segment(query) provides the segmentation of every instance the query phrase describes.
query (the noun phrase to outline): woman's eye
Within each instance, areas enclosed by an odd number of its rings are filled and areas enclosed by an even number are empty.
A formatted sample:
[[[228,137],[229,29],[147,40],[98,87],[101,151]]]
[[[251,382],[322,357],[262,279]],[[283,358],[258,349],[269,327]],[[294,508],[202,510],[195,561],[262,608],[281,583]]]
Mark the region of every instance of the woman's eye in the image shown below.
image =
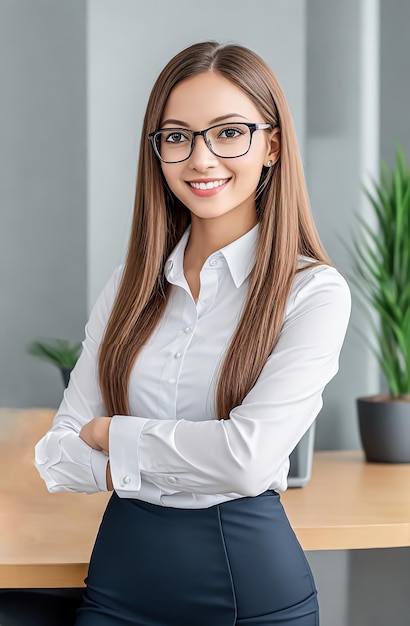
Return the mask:
[[[238,137],[243,134],[239,129],[231,127],[227,128],[225,128],[220,132],[219,137],[219,138],[226,139],[233,139]]]
[[[188,139],[187,137],[184,133],[180,132],[173,132],[168,135],[165,134],[165,139],[167,142],[174,143],[180,143],[184,142],[189,140]]]

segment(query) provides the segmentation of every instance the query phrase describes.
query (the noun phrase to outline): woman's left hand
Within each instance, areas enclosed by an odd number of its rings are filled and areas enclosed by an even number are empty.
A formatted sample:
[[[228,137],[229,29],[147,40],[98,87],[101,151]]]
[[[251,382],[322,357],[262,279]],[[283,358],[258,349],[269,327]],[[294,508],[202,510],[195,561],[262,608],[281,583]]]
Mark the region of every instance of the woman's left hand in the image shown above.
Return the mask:
[[[84,425],[79,434],[80,438],[92,448],[103,452],[108,455],[109,453],[109,429],[112,417],[96,417],[86,424]]]

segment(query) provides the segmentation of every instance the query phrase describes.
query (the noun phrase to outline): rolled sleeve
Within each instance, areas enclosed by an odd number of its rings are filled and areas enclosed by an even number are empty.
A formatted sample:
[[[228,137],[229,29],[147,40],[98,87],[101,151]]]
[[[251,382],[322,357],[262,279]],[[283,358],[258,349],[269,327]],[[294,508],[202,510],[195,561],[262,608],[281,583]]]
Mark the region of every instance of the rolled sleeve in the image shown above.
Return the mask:
[[[35,465],[46,484],[49,491],[54,492],[63,490],[72,491],[81,491],[87,493],[93,493],[101,490],[106,490],[106,483],[104,479],[103,489],[99,488],[92,466],[91,458],[93,452],[104,457],[104,453],[94,451],[74,432],[49,432],[35,447]],[[73,466],[75,466],[75,486],[69,484],[72,480]],[[105,456],[105,465],[108,461]]]

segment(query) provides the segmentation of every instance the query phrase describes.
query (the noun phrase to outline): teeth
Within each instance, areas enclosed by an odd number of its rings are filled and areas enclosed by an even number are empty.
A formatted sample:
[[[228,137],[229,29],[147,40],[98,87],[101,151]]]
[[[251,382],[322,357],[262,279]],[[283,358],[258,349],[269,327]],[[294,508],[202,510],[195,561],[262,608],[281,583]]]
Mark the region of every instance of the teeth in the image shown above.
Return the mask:
[[[227,180],[228,179],[222,179],[224,180],[206,182],[208,183],[202,182],[201,183],[191,182],[189,183],[192,188],[203,190],[210,189],[218,187],[224,184]]]

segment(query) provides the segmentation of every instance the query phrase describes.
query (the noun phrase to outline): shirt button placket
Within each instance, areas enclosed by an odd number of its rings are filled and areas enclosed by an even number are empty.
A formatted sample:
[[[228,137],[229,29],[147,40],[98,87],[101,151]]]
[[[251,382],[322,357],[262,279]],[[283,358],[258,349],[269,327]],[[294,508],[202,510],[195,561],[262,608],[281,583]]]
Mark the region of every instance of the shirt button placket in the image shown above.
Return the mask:
[[[219,277],[220,277],[220,272],[214,270],[219,270],[222,266],[220,258],[212,257],[214,258],[209,259],[202,272],[201,273],[201,289],[200,296],[197,303],[197,309],[198,319],[200,319],[212,306],[215,300],[217,293]]]

